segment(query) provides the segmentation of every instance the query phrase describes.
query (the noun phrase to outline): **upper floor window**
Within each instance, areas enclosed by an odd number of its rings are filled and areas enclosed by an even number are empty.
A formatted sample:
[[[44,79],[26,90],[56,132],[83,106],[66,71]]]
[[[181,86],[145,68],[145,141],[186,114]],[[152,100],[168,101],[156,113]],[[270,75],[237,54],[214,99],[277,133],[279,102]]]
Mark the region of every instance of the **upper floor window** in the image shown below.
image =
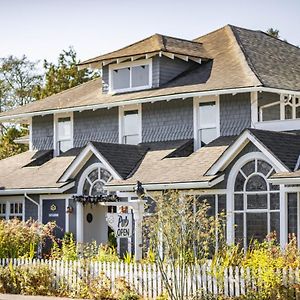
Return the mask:
[[[132,106],[127,108],[121,109],[120,107],[120,143],[127,144],[135,144],[135,145],[141,142],[141,107],[139,106]]]
[[[220,132],[219,123],[219,102],[216,96],[211,98],[199,99],[195,99],[194,106],[194,136],[196,144],[196,148],[202,147],[209,143],[215,139],[220,135],[219,130]]]
[[[67,151],[73,147],[73,118],[72,114],[67,114],[65,115],[60,115],[56,116],[55,121],[55,137],[54,135],[55,141],[55,147],[54,145],[56,155],[59,155]]]
[[[151,60],[142,60],[140,61],[111,65],[109,67],[110,72],[109,73],[109,87],[111,92],[118,92],[131,91],[149,88],[152,86],[152,65]]]
[[[259,103],[259,122],[266,121],[285,120],[296,119],[300,118],[300,97],[289,95],[281,95],[279,99],[269,100],[264,103],[263,98]]]

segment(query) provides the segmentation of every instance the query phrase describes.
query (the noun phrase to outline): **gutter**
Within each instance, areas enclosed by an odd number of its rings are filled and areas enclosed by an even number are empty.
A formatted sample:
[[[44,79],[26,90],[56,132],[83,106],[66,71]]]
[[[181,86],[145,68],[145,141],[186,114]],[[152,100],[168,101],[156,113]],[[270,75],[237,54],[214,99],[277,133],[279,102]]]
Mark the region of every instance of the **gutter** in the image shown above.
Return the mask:
[[[59,188],[49,188],[23,189],[6,189],[0,190],[0,195],[14,195],[33,194],[43,194],[62,193],[75,186],[75,182],[71,182]]]
[[[271,178],[267,180],[268,182],[274,184],[272,185],[289,184],[300,184],[300,177],[293,177],[295,178],[287,177],[284,177],[280,178]]]
[[[142,184],[144,189],[148,191],[152,190],[152,191],[156,190],[183,189],[193,189],[210,188],[224,180],[225,175],[224,174],[210,181],[187,182],[169,183],[164,183]],[[104,189],[108,191],[117,191],[124,192],[126,191],[135,192],[136,184],[132,184],[128,185],[108,185],[104,186]]]
[[[210,91],[194,92],[181,93],[162,96],[158,96],[143,98],[132,100],[121,101],[112,103],[96,104],[81,106],[72,107],[66,108],[58,108],[49,110],[41,111],[31,112],[0,117],[0,122],[9,121],[16,119],[24,119],[36,116],[41,116],[58,113],[75,112],[79,111],[80,112],[88,110],[95,110],[103,108],[109,109],[115,107],[147,103],[151,102],[152,103],[159,101],[168,101],[180,98],[186,99],[185,98],[206,96],[228,94],[232,94],[252,92],[267,92],[281,94],[289,94],[297,96],[300,96],[300,91],[296,91],[264,87],[260,86],[259,87],[255,87],[239,88],[214,90]]]

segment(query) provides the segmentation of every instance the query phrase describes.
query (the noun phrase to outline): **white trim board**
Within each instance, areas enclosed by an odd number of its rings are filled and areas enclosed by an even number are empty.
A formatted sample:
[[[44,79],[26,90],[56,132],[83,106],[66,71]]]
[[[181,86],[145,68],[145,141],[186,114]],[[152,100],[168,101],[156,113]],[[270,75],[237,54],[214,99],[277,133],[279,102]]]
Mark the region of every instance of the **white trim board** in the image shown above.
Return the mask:
[[[123,106],[160,101],[171,100],[182,98],[200,97],[214,95],[233,94],[251,92],[268,92],[281,94],[281,93],[285,94],[300,95],[299,91],[286,90],[263,87],[249,87],[245,88],[240,88],[226,89],[206,91],[194,92],[179,93],[170,95],[159,96],[140,98],[134,100],[130,100],[120,101],[112,103],[104,103],[89,105],[84,105],[75,107],[51,109],[42,111],[30,112],[21,114],[17,114],[8,116],[0,116],[0,122],[7,121],[13,122],[20,119],[23,121],[33,116],[42,116],[50,114],[69,112],[73,112],[76,111],[80,112],[88,110],[95,110],[103,108],[108,108]],[[100,86],[99,91],[100,93]]]
[[[206,173],[207,176],[211,176],[217,174],[219,171],[223,171],[230,163],[242,150],[250,141],[269,159],[271,163],[274,167],[277,172],[289,172],[286,166],[280,161],[248,130],[245,130],[235,142],[230,146],[225,151],[221,156]]]
[[[89,143],[74,160],[64,173],[59,180],[59,182],[64,182],[68,180],[72,177],[76,176],[91,156],[94,154],[108,171],[111,173],[115,180],[116,179],[122,179],[122,178],[119,174],[111,165],[101,153],[96,149],[92,143]]]

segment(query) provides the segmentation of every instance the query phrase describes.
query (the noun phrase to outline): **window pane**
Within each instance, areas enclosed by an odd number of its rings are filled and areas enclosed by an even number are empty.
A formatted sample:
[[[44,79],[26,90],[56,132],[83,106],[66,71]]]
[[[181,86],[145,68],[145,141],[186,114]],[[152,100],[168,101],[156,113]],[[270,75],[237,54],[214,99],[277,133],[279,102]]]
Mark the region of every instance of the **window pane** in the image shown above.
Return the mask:
[[[108,181],[111,176],[111,174],[106,170],[101,168],[101,170],[100,175],[102,180],[106,182]]]
[[[262,242],[266,237],[268,233],[267,226],[267,213],[247,213],[246,216],[247,220],[246,220],[247,240],[247,245],[249,245],[251,241],[256,240],[260,242]]]
[[[216,103],[214,102],[205,102],[199,104],[199,120],[200,128],[205,127],[208,125],[216,125]]]
[[[71,121],[70,117],[66,117],[68,118],[59,118],[58,121],[58,140],[69,139],[71,138]]]
[[[89,182],[87,181],[89,180],[85,180],[84,186],[83,189],[83,195],[89,195],[90,187],[91,187]]]
[[[288,105],[285,105],[285,119],[292,119],[292,106]]]
[[[280,120],[280,105],[279,103],[275,105],[270,107],[266,107],[262,109],[262,114],[263,118],[262,122],[263,121]]]
[[[112,79],[113,89],[117,89],[115,90],[129,88],[130,86],[130,68],[121,68],[123,69],[113,70],[112,73]]]
[[[124,135],[131,135],[138,134],[139,132],[139,126],[138,111],[136,110],[132,111],[126,111],[124,114],[123,120],[124,128]]]
[[[266,176],[267,176],[269,172],[270,172],[272,168],[267,162],[260,160],[258,160],[257,163],[257,171],[265,175]]]
[[[270,196],[270,209],[273,210],[278,210],[280,209],[279,194],[280,193],[271,193]]]
[[[69,141],[60,141],[59,144],[59,153],[64,153],[70,149],[72,148],[72,143],[69,139]]]
[[[246,191],[263,191],[267,190],[267,186],[266,182],[263,177],[262,177],[258,175],[253,175],[255,176],[250,177],[246,185]]]
[[[244,215],[241,213],[236,213],[234,214],[235,230],[235,243],[237,244],[241,244],[243,247],[244,233]]]
[[[243,210],[244,208],[244,199],[243,194],[235,194],[234,197],[234,210]]]
[[[242,168],[243,173],[247,176],[248,176],[255,172],[255,161],[253,161],[255,160],[251,161],[245,164]]]
[[[132,67],[132,87],[147,86],[149,85],[149,65],[144,65],[140,66]]]
[[[247,208],[250,209],[267,209],[267,194],[250,194],[252,195],[247,195]]]
[[[88,175],[90,180],[92,181],[90,182],[93,182],[97,180],[99,175],[99,171],[98,168],[94,170]]]
[[[297,201],[297,193],[288,193],[288,233],[291,234],[295,234],[297,237],[297,212],[298,208]]]
[[[300,118],[300,106],[299,106],[297,107],[296,108],[296,118]]]
[[[276,237],[278,242],[280,239],[280,213],[278,212],[271,212],[270,215],[270,231],[273,232],[275,231],[276,233]]]
[[[235,185],[235,191],[243,191],[245,179],[245,177],[239,172],[236,178]]]
[[[226,195],[218,195],[218,213],[225,212],[226,214]]]
[[[124,144],[126,144],[137,145],[139,142],[139,135],[127,135],[129,136],[124,136]]]
[[[96,196],[94,195],[99,195],[103,194],[104,190],[103,189],[103,185],[104,185],[101,181],[97,181],[93,186],[91,191],[91,195]]]
[[[199,131],[200,135],[199,139],[201,142],[201,146],[204,146],[210,142],[217,138],[217,132],[216,128],[211,128],[207,129],[200,129]]]

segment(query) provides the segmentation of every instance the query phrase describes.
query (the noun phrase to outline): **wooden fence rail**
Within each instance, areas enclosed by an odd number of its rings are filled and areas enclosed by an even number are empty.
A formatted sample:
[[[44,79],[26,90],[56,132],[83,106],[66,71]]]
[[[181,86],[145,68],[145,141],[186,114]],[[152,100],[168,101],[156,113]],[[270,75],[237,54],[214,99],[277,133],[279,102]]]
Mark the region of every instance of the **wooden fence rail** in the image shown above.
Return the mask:
[[[53,270],[54,276],[54,284],[56,287],[63,283],[67,288],[75,290],[81,280],[91,280],[96,277],[105,275],[110,282],[112,291],[114,290],[117,278],[122,278],[141,295],[146,299],[154,299],[165,292],[165,288],[162,275],[157,265],[153,264],[145,264],[137,263],[127,264],[123,262],[107,262],[73,261],[51,260],[36,259],[32,260],[26,259],[0,259],[0,265],[5,266],[12,264],[13,266],[28,265],[47,265]],[[198,265],[185,270],[187,280],[184,286],[184,291],[187,297],[197,293],[205,294],[210,293],[215,295],[238,296],[245,294],[250,289],[257,289],[255,282],[251,275],[250,270],[236,267],[231,267],[224,270],[224,272],[216,274],[208,264],[204,265]],[[299,270],[285,269],[276,271],[281,275],[282,283],[287,286],[300,283]],[[166,272],[168,280],[171,286],[174,287],[179,275],[179,270],[173,270],[170,265],[166,265]]]

